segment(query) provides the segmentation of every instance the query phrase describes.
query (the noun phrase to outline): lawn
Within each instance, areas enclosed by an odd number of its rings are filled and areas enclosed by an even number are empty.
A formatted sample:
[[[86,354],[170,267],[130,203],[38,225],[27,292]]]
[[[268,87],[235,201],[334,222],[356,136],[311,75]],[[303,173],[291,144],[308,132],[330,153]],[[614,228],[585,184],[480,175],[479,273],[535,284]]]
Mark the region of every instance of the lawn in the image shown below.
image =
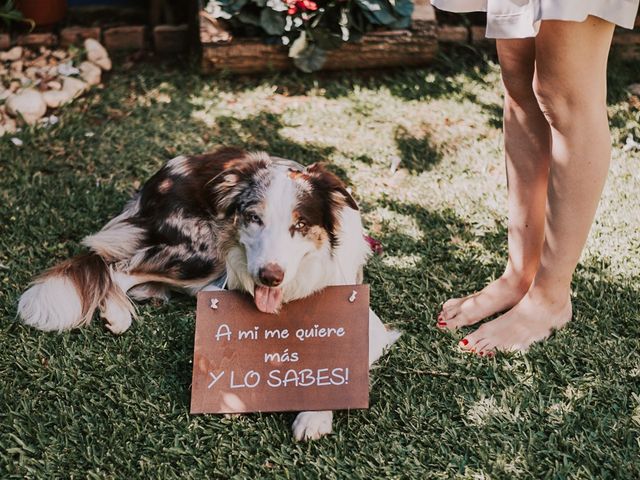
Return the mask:
[[[19,133],[21,148],[4,136],[0,146],[0,478],[534,478],[640,478],[640,165],[640,151],[622,149],[629,133],[640,139],[640,114],[624,89],[640,78],[640,67],[613,59],[610,68],[610,111],[614,149],[610,176],[592,233],[574,282],[574,320],[563,330],[525,354],[500,354],[491,359],[465,355],[455,346],[462,334],[443,333],[435,328],[435,317],[443,300],[474,291],[499,275],[506,261],[505,198],[499,72],[494,60],[477,52],[452,51],[441,54],[433,68],[361,76],[350,73],[316,76],[270,74],[258,78],[200,77],[193,65],[174,63],[117,66],[102,90],[95,90],[62,111],[57,126]],[[323,160],[351,186],[362,207],[367,229],[384,244],[385,255],[372,259],[365,274],[372,290],[372,305],[383,320],[406,333],[371,373],[371,408],[367,411],[338,412],[332,435],[314,443],[295,443],[289,430],[294,414],[255,414],[233,419],[189,415],[195,299],[178,295],[169,305],[141,305],[139,318],[125,335],[114,337],[97,320],[87,328],[61,334],[45,334],[15,322],[17,299],[32,277],[46,267],[81,251],[80,239],[101,227],[161,164],[177,154],[202,152],[223,144],[257,148],[305,163]],[[401,168],[393,175],[388,165],[399,160]]]

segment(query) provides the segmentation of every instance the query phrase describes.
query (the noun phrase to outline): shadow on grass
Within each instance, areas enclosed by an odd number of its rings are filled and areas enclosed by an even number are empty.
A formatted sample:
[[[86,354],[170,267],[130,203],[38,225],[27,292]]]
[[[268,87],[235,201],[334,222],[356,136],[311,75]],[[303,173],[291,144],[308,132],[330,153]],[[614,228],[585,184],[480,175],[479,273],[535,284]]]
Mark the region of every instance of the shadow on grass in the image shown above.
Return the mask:
[[[316,162],[327,161],[328,157],[336,150],[332,147],[316,145],[312,143],[300,144],[281,135],[280,130],[286,126],[283,122],[281,115],[264,111],[243,119],[238,119],[231,116],[220,116],[216,118],[216,135],[223,144],[242,146],[247,149],[259,149],[264,150],[274,155],[292,159],[306,165]]]
[[[429,127],[425,124],[422,129],[425,132],[420,136],[415,136],[405,128],[401,126],[396,129],[395,136],[395,141],[400,153],[401,165],[410,172],[416,174],[431,170],[435,166],[441,161],[443,157],[441,152],[438,147],[433,144],[430,138]]]

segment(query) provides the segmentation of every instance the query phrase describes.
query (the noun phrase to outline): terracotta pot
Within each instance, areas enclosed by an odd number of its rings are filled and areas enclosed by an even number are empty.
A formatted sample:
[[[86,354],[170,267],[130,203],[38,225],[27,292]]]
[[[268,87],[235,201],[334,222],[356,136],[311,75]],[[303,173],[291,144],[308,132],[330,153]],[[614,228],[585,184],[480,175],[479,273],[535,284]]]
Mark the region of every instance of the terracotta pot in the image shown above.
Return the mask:
[[[67,0],[16,0],[16,8],[23,13],[25,18],[33,20],[38,27],[43,26],[47,26],[55,24],[61,21],[65,17],[67,10]]]

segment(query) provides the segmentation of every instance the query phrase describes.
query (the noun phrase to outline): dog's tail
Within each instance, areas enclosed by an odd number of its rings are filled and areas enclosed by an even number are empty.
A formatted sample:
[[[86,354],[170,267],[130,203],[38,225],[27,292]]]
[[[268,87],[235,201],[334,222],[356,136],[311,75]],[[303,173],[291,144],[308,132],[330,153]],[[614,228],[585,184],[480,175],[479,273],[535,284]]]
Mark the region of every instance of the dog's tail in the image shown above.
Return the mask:
[[[91,321],[96,309],[100,309],[101,315],[107,319],[107,326],[113,333],[122,333],[130,326],[135,309],[126,294],[113,279],[111,270],[103,258],[94,252],[75,257],[60,264],[43,273],[19,299],[18,312],[24,323],[44,331],[62,331],[85,325]]]

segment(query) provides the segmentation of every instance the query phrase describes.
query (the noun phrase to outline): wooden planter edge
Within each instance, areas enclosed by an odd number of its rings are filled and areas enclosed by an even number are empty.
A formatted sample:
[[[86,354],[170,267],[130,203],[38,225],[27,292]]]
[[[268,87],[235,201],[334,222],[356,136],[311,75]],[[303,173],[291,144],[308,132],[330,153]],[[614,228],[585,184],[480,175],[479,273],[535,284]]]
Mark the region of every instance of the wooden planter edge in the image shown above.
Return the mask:
[[[322,70],[332,70],[365,69],[404,66],[418,66],[430,63],[436,54],[438,48],[437,29],[434,11],[428,0],[416,0],[411,29],[373,32],[367,34],[358,42],[346,43],[338,49],[328,52],[327,59]],[[260,38],[234,38],[222,24],[201,9],[199,14],[200,22],[200,39],[202,46],[202,73],[226,71],[234,73],[256,73],[269,70],[289,70],[294,68],[292,59],[288,57],[288,49],[282,46],[265,44]]]

